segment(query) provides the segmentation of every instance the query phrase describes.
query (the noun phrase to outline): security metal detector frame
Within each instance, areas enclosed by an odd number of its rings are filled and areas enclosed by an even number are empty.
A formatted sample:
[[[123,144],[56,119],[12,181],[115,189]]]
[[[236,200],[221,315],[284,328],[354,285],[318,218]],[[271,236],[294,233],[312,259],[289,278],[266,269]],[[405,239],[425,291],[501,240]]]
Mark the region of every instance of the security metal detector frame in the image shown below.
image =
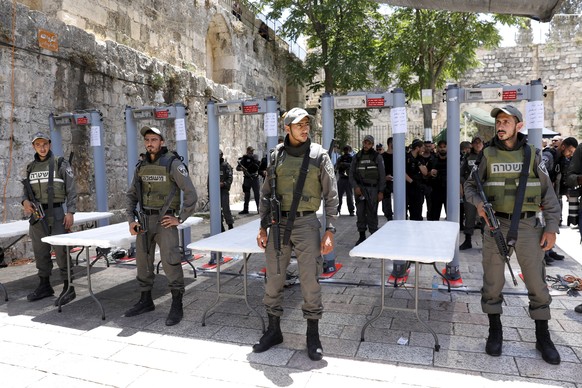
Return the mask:
[[[184,164],[188,167],[189,161],[187,141],[186,118],[187,114],[185,105],[181,103],[176,103],[167,105],[134,107],[126,106],[125,113],[126,135],[128,167],[127,174],[128,188],[132,183],[134,174],[140,152],[138,146],[138,135],[139,131],[137,125],[139,120],[156,120],[161,121],[170,120],[174,120],[176,150],[183,159]],[[183,260],[186,260],[193,270],[194,275],[196,278],[196,270],[188,258],[192,255],[186,251],[186,247],[191,241],[191,229],[189,227],[180,230],[182,245]],[[183,192],[181,195],[183,201]],[[158,273],[159,271],[159,262],[158,264]]]
[[[379,94],[356,93],[343,96],[332,96],[327,93],[322,96],[322,120],[323,128],[322,143],[327,144],[331,141],[334,131],[334,120],[333,109],[385,109],[389,107],[390,111],[393,133],[393,146],[394,152],[393,156],[394,214],[394,220],[406,220],[405,163],[405,138],[407,130],[407,118],[405,104],[405,95],[403,89],[396,88],[390,92]],[[406,265],[406,261],[394,261],[392,273],[395,277],[400,277],[402,272]]]
[[[527,101],[525,120],[528,128],[528,143],[532,144],[541,149],[542,139],[542,130],[544,122],[543,86],[541,80],[539,79],[524,85],[507,86],[491,85],[485,85],[475,88],[460,88],[456,85],[450,85],[446,90],[447,118],[447,145],[460,145],[460,104],[472,102],[495,102],[510,103],[524,100]],[[447,221],[460,222],[460,189],[459,185],[460,179],[460,159],[456,157],[447,157]],[[453,261],[447,264],[447,274],[459,273],[459,248],[457,244]]]
[[[108,211],[107,190],[105,159],[104,135],[102,114],[99,110],[94,109],[78,111],[55,116],[52,112],[49,116],[49,123],[53,154],[60,156],[64,156],[63,149],[61,128],[65,126],[90,126],[90,144],[93,149],[93,155],[95,170],[95,186],[97,206],[97,211],[102,212]],[[104,226],[109,224],[108,219],[106,218],[97,221],[98,226]]]

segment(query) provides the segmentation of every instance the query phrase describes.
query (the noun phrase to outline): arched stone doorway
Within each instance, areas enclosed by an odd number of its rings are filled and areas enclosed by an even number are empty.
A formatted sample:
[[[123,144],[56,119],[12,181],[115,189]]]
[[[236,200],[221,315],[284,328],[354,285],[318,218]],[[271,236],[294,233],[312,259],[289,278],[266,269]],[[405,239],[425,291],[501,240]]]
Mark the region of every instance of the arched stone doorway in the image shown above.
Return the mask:
[[[223,16],[219,14],[215,14],[210,22],[206,37],[206,77],[212,80],[216,83],[223,84],[235,89],[236,75],[239,68],[232,41],[232,34]]]

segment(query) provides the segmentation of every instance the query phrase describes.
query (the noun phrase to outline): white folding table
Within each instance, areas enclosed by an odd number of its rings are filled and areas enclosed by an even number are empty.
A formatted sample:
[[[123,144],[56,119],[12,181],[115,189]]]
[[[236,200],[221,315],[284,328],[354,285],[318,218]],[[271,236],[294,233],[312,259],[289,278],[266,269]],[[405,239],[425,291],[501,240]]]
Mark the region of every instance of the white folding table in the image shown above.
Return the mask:
[[[219,234],[188,244],[189,249],[212,252],[227,253],[243,253],[243,295],[221,293],[220,266],[220,259],[217,260],[216,275],[217,273],[217,297],[213,304],[205,310],[202,319],[202,326],[205,326],[205,321],[207,313],[217,304],[222,296],[243,299],[249,309],[257,315],[261,320],[263,332],[265,331],[265,324],[261,315],[249,304],[247,294],[247,262],[251,254],[265,252],[257,244],[256,239],[261,221],[258,219]]]
[[[381,259],[381,308],[377,315],[368,320],[363,327],[361,333],[361,341],[364,342],[364,334],[367,327],[381,316],[384,309],[400,311],[414,311],[418,320],[432,333],[435,341],[435,351],[439,351],[440,347],[437,336],[433,329],[420,318],[418,310],[419,294],[419,264],[433,264],[437,262],[449,263],[453,259],[458,239],[459,223],[447,221],[422,221],[394,220],[388,222],[381,228],[349,252],[350,256],[363,257]],[[414,309],[385,306],[385,260],[401,260],[415,262],[415,302]]]
[[[129,224],[126,222],[66,234],[44,237],[42,241],[52,245],[65,246],[69,247],[74,246],[81,246],[85,247],[86,253],[86,259],[87,281],[90,295],[98,305],[101,311],[103,320],[105,320],[105,315],[103,307],[92,291],[91,278],[91,261],[89,255],[89,247],[110,248],[123,246],[127,246],[136,241],[136,236],[131,235],[129,231]],[[202,222],[202,218],[198,217],[190,217],[177,227],[183,229]],[[69,280],[69,287],[71,284],[71,277],[70,260],[67,260],[67,269]],[[59,301],[58,311],[61,312],[62,308]]]
[[[11,246],[28,234],[30,225],[29,220],[20,220],[1,224],[0,225],[0,238],[11,238],[15,237],[18,238],[7,246]],[[110,212],[77,212],[74,216],[74,225],[82,225],[103,219],[110,218],[114,214]],[[8,301],[8,295],[4,286],[0,282],[0,288],[5,292],[5,301]]]

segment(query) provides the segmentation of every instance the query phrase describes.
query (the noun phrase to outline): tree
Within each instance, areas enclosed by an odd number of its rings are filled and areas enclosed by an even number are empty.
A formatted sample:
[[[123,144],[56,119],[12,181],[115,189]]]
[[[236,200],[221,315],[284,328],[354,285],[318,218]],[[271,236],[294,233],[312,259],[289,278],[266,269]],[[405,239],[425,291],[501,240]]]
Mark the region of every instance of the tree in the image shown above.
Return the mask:
[[[307,85],[309,90],[340,94],[356,90],[364,90],[373,86],[376,81],[371,77],[370,64],[375,61],[377,39],[376,30],[382,18],[378,11],[378,3],[368,0],[263,0],[261,5],[271,10],[268,16],[273,19],[281,19],[284,13],[286,17],[279,32],[283,36],[296,41],[303,36],[307,38],[308,52],[305,61],[289,61],[287,71],[290,81],[302,85]],[[361,128],[372,125],[366,111],[358,110],[352,111],[337,111],[335,119],[336,136],[343,145],[347,139],[348,124],[352,123]]]
[[[430,89],[434,92],[444,88],[446,81],[459,79],[467,70],[478,65],[476,54],[478,48],[490,49],[498,46],[501,40],[499,33],[495,26],[497,21],[507,24],[517,24],[520,19],[509,16],[496,15],[487,19],[473,13],[462,13],[406,8],[395,8],[391,14],[387,15],[384,22],[375,72],[375,77],[385,85],[396,84],[404,89],[407,97],[418,100],[422,89]],[[432,105],[425,104],[422,109],[425,128],[432,128]]]

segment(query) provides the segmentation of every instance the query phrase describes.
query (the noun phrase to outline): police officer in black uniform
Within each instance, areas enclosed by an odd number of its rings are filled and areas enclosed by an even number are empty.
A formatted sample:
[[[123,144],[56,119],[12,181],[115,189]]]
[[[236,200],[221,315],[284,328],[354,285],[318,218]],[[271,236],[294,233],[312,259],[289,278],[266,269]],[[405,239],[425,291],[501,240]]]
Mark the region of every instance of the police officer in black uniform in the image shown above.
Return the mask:
[[[22,203],[25,214],[31,214],[36,211],[33,200],[40,204],[45,214],[45,219],[30,225],[29,233],[32,243],[40,284],[34,291],[27,296],[28,301],[36,301],[55,294],[50,282],[53,265],[51,257],[51,245],[40,241],[44,236],[62,234],[72,227],[76,210],[77,193],[72,169],[68,162],[61,157],[55,157],[51,150],[51,138],[40,131],[33,136],[32,143],[35,152],[34,161],[27,165],[27,178],[30,183],[35,198],[30,198],[25,187],[23,194]],[[63,290],[59,297],[55,302],[55,305],[63,305],[73,300],[76,296],[74,288],[68,284],[67,267],[67,260],[71,260],[65,246],[55,246],[56,259],[64,285]]]
[[[229,163],[224,159],[224,155],[222,150],[220,150],[220,191],[221,201],[222,215],[227,224],[229,230],[233,228],[234,220],[231,212],[229,200],[230,200],[230,189],[232,184],[233,178],[233,170]]]
[[[165,322],[167,326],[177,325],[183,317],[184,276],[181,261],[182,257],[179,244],[179,236],[177,226],[194,213],[197,195],[186,167],[179,158],[165,147],[164,138],[159,128],[145,126],[139,131],[143,137],[147,153],[145,159],[137,165],[133,181],[127,193],[127,203],[126,214],[131,235],[137,235],[136,246],[137,279],[141,293],[141,298],[134,306],[124,313],[127,318],[155,310],[151,292],[155,278],[154,269],[155,251],[156,243],[160,249],[160,256],[172,296],[172,306]],[[142,208],[143,214],[137,221],[135,217],[136,210]],[[180,208],[181,190],[183,194],[182,210]]]
[[[426,192],[427,188],[424,177],[428,175],[428,168],[424,165],[420,155],[425,144],[420,139],[416,139],[411,143],[410,150],[406,156],[406,190],[407,206],[410,220],[423,220],[422,214],[422,210],[424,199],[424,193]]]
[[[356,242],[356,246],[366,239],[366,228],[372,235],[378,228],[378,216],[377,214],[378,204],[382,202],[386,183],[385,178],[386,175],[382,156],[374,149],[374,139],[372,135],[366,135],[363,140],[362,145],[362,149],[355,155],[350,168],[350,183],[354,188],[354,192],[356,199],[357,227],[359,234],[359,238]]]
[[[245,155],[238,159],[236,170],[244,172],[243,186],[242,186],[244,194],[244,203],[243,210],[238,213],[242,215],[249,214],[249,206],[251,191],[252,189],[256,205],[258,211],[260,198],[259,191],[260,188],[259,175],[260,162],[257,155],[254,153],[254,149],[252,146],[248,146]]]
[[[342,150],[343,154],[338,159],[336,163],[336,167],[338,178],[337,184],[338,186],[338,195],[339,199],[338,212],[339,215],[342,205],[342,199],[345,192],[349,215],[354,217],[354,201],[352,187],[349,180],[349,170],[353,157],[351,153],[352,149],[349,145],[345,145]]]

